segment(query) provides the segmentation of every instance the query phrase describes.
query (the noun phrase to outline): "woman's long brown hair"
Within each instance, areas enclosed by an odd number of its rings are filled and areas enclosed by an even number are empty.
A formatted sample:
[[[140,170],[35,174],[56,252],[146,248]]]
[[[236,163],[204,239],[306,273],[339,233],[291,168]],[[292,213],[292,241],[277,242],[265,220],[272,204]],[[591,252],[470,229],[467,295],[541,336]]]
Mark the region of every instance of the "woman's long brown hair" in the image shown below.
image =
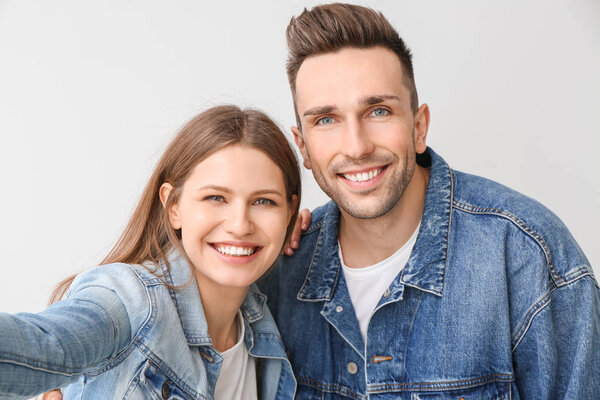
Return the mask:
[[[249,109],[243,110],[233,105],[225,105],[211,108],[199,114],[184,126],[173,139],[163,154],[143,192],[140,200],[122,234],[114,246],[99,265],[115,263],[141,264],[149,261],[155,266],[162,262],[169,268],[167,256],[170,250],[177,248],[185,256],[180,240],[180,232],[173,229],[169,222],[167,212],[169,206],[178,201],[184,182],[197,164],[218,150],[230,145],[237,144],[258,149],[270,157],[283,173],[288,205],[293,208],[292,196],[297,195],[299,200],[301,193],[301,179],[297,160],[291,147],[285,136],[274,122],[262,112]],[[73,275],[60,282],[51,294],[49,304],[61,300],[77,275]],[[173,187],[164,207],[159,198],[159,189],[164,182],[170,183]],[[286,241],[290,235],[298,214],[298,201],[295,207],[293,216],[287,229]],[[149,271],[158,275],[158,269],[154,268]]]

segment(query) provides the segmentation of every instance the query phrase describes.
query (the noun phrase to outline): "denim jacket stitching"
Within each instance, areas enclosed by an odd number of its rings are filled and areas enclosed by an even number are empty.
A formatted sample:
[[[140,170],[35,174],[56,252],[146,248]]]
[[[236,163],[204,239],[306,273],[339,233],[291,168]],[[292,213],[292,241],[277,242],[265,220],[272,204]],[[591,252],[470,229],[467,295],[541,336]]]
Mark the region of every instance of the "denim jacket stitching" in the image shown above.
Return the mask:
[[[446,243],[444,263],[444,271],[442,277],[442,291],[445,283],[445,275],[447,264],[449,248],[450,234],[452,222],[452,218],[453,208],[451,205],[448,214],[448,222],[446,236]],[[454,170],[448,167],[450,178],[449,176],[450,184],[450,199],[451,203],[454,202],[454,191],[455,177]]]
[[[550,290],[535,303],[527,312],[523,320],[519,325],[514,336],[511,341],[513,343],[512,352],[514,353],[519,345],[522,341],[533,323],[534,318],[547,306],[551,303],[552,298],[551,296],[553,292],[561,288],[565,287],[565,288],[582,278],[588,276],[595,281],[593,276],[589,271],[586,273],[580,274],[560,287],[555,287]]]
[[[339,277],[339,267],[336,273],[335,278],[332,284],[331,289],[329,293],[329,297],[324,298],[320,298],[308,299],[301,297],[301,293],[304,291],[306,286],[307,286],[309,277],[313,268],[314,260],[321,250],[319,245],[323,231],[321,228],[316,242],[318,246],[311,259],[311,262],[304,281],[302,286],[299,291],[297,295],[297,299],[301,301],[317,302],[322,301],[330,301],[332,297],[332,293],[334,293],[336,288]]]
[[[152,280],[148,281],[141,276],[139,274],[135,269],[128,265],[130,269],[140,281],[145,290],[147,297],[149,307],[148,314],[144,321],[132,337],[128,345],[111,360],[96,369],[85,374],[87,377],[94,377],[103,373],[119,365],[134,349],[134,344],[138,342],[138,337],[148,330],[147,326],[154,318],[154,311],[155,309],[154,298],[149,291],[149,286],[154,286],[155,284]]]
[[[497,215],[511,221],[534,240],[541,248],[544,253],[549,270],[556,286],[561,286],[566,284],[564,280],[555,269],[549,248],[545,241],[535,230],[530,227],[522,220],[515,215],[505,210],[494,208],[484,208],[471,205],[457,200],[453,200],[454,207],[473,214],[488,214]]]
[[[420,295],[415,306],[409,325],[405,340],[405,346],[403,354],[402,365],[403,370],[405,371],[406,369],[406,360],[408,352],[408,347],[410,334],[412,330],[412,327],[420,306],[420,304],[422,297],[422,293],[420,293]]]
[[[472,388],[494,382],[513,382],[514,378],[512,374],[492,374],[475,378],[452,381],[428,382],[408,382],[391,384],[381,384],[369,385],[369,393],[383,393],[387,390],[404,391],[412,390],[413,391],[436,391],[450,389],[459,389]]]
[[[310,234],[316,231],[322,227],[324,218],[322,218],[322,219],[313,224],[311,224],[307,230],[302,232],[301,234],[302,236]]]
[[[25,367],[35,370],[54,374],[66,376],[71,376],[78,375],[82,373],[82,371],[76,372],[75,371],[71,372],[65,372],[57,370],[48,369],[43,367],[38,367],[29,361],[27,362],[22,362],[18,360],[14,360],[9,358],[0,358],[0,362],[4,362]],[[0,356],[5,357],[9,354],[2,353]]]
[[[207,397],[195,391],[184,382],[173,370],[160,360],[160,358],[155,355],[150,348],[146,346],[143,342],[139,342],[138,346],[141,352],[145,355],[148,362],[150,362],[163,373],[167,376],[169,380],[178,386],[191,397],[195,399],[207,399]]]

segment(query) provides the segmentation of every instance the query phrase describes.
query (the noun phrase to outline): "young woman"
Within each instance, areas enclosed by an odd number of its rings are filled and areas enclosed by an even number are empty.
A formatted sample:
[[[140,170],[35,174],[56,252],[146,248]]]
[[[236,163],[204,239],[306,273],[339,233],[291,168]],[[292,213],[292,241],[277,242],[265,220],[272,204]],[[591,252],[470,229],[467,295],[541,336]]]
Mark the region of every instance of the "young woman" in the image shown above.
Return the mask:
[[[295,381],[277,329],[265,303],[265,298],[253,284],[274,262],[292,231],[297,217],[301,183],[297,161],[284,135],[267,116],[257,111],[241,110],[234,106],[220,106],[201,113],[186,125],[173,140],[161,158],[123,234],[100,266],[63,282],[56,293],[59,299],[69,287],[67,297],[38,314],[0,315],[0,398],[26,398],[56,387],[63,387],[63,398],[92,399],[292,399],[295,392]]]

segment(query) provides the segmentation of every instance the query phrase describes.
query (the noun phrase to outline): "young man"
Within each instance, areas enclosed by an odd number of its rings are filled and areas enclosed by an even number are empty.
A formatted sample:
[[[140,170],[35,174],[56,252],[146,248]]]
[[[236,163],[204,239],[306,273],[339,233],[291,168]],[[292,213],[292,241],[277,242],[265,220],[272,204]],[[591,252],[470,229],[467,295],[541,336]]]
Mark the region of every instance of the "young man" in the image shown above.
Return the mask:
[[[313,212],[312,223],[294,257],[284,258],[263,284],[290,356],[298,382],[298,399],[439,399],[443,398],[511,399],[600,399],[600,291],[588,261],[566,228],[556,216],[535,201],[489,180],[455,171],[426,144],[430,114],[426,104],[419,106],[409,50],[382,14],[355,5],[333,4],[316,7],[292,19],[287,31],[289,50],[288,73],[298,122],[293,132],[306,167],[312,170],[319,185],[334,200]]]

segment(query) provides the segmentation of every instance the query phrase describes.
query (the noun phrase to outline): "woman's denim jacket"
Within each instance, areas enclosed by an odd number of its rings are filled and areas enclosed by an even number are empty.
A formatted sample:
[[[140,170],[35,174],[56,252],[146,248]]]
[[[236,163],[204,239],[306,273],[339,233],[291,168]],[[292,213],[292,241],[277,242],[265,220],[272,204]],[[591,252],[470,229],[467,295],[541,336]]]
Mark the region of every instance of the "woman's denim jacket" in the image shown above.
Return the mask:
[[[49,389],[71,385],[63,390],[65,399],[211,399],[222,359],[212,346],[195,280],[183,290],[173,290],[164,285],[164,280],[173,285],[183,285],[190,276],[190,270],[183,258],[174,253],[170,258],[171,270],[162,278],[158,278],[141,265],[114,264],[97,267],[78,276],[72,286],[69,297],[38,314],[0,315],[0,399],[26,398]],[[250,354],[256,357],[259,399],[292,399],[296,384],[277,329],[265,303],[265,297],[253,284],[241,308],[245,326],[245,342]]]
[[[300,248],[293,257],[283,259],[261,285],[278,324],[298,381],[297,399],[596,399],[600,399],[600,292],[588,261],[568,231],[555,215],[533,200],[491,181],[451,170],[443,159],[428,149],[430,176],[418,239],[406,266],[384,293],[371,317],[366,344],[362,338],[338,257],[339,210],[333,202],[314,211],[312,225],[302,237]]]

